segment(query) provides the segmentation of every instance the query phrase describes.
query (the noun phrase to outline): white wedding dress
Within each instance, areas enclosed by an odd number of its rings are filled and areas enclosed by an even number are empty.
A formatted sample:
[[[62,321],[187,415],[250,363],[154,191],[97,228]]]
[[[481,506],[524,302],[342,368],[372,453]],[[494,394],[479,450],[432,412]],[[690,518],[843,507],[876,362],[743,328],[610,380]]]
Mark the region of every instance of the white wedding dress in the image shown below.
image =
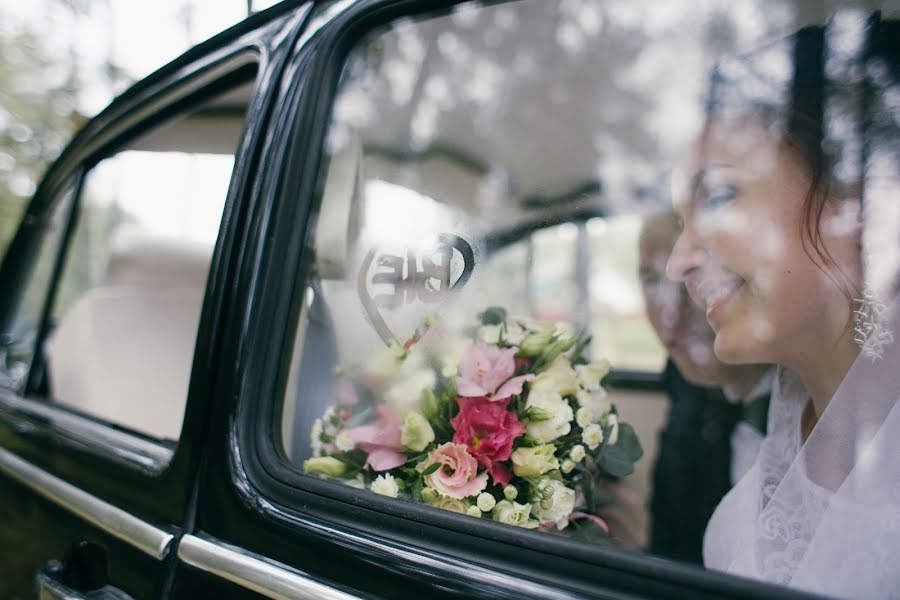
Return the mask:
[[[707,567],[831,596],[854,598],[900,598],[900,391],[900,309],[886,323],[896,342],[884,346],[882,358],[873,359],[860,353],[807,440],[801,445],[801,416],[809,397],[798,377],[786,368],[778,368],[769,410],[768,431],[755,464],[721,502],[710,520],[704,539],[704,562]]]

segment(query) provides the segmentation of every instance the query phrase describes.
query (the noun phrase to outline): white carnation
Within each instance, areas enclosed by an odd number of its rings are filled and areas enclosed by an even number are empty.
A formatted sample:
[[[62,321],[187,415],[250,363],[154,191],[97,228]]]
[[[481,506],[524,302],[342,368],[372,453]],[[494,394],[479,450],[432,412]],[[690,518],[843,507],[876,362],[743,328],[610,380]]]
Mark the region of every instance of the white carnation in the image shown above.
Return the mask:
[[[316,419],[311,427],[310,436],[311,448],[313,456],[317,457],[322,455],[323,449],[323,444],[321,438],[323,431],[322,419]]]
[[[469,516],[479,518],[482,516],[482,512],[478,506],[472,505],[467,508],[466,513]]]
[[[335,440],[335,445],[337,449],[343,452],[347,452],[353,450],[355,446],[355,444],[346,430],[342,430],[337,436]]]
[[[603,433],[599,424],[591,424],[582,431],[582,440],[587,447],[592,450],[596,449],[603,440]]]
[[[581,461],[585,458],[586,454],[584,446],[579,444],[575,446],[570,450],[569,454],[569,458],[576,463]]]
[[[370,490],[375,493],[386,496],[396,498],[399,492],[399,488],[397,483],[392,475],[388,473],[380,475],[370,484]]]
[[[544,507],[544,503],[534,503],[532,509],[532,516],[536,517],[542,524],[551,523],[555,523],[557,529],[563,529],[568,523],[568,518],[574,509],[575,503],[575,491],[567,487],[561,482],[557,480],[547,478],[541,481],[543,487],[550,487],[552,490],[551,502],[546,503],[549,507]]]
[[[575,418],[577,423],[580,427],[584,428],[592,423],[591,415],[591,411],[586,407],[582,407],[577,410],[575,414]]]

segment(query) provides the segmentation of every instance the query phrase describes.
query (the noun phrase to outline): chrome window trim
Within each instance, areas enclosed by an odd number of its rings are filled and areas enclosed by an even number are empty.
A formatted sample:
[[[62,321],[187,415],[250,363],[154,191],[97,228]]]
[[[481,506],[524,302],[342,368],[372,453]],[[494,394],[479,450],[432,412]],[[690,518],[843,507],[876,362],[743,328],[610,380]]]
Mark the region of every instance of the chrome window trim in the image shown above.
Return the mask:
[[[4,411],[21,416],[41,419],[67,436],[79,442],[89,442],[93,445],[98,443],[108,447],[108,451],[127,461],[132,462],[155,473],[161,472],[171,461],[174,454],[174,450],[156,442],[113,428],[108,425],[68,411],[59,406],[40,401],[26,399],[0,389],[0,412]]]
[[[279,599],[322,600],[359,600],[359,596],[352,595],[310,578],[280,563],[226,545],[220,542],[211,541],[192,535],[184,535],[179,543],[177,553],[180,560],[187,564],[269,598]]]
[[[174,536],[137,518],[125,511],[102,500],[27,462],[4,448],[0,448],[0,471],[44,497],[102,530],[153,557],[162,560],[166,555]]]

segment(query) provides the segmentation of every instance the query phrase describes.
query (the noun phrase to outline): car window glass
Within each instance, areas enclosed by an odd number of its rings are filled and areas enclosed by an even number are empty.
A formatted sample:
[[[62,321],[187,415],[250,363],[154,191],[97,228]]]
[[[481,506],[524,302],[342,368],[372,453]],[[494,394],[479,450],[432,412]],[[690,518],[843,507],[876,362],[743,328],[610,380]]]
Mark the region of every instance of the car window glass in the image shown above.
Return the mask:
[[[0,347],[0,384],[20,392],[23,390],[32,360],[43,308],[48,292],[54,267],[56,263],[69,216],[72,209],[73,187],[69,186],[60,196],[45,220],[40,223],[41,230],[37,256],[33,263],[31,274],[21,293],[18,305],[14,313],[10,330]]]
[[[177,440],[181,427],[203,297],[245,113],[250,84],[245,84],[155,128],[122,150],[100,161],[86,174],[75,227],[52,310],[47,339],[43,345],[46,390],[52,401],[158,439]]]
[[[757,475],[773,390],[789,385],[781,369],[796,365],[786,350],[797,340],[783,332],[828,326],[808,314],[837,314],[834,332],[876,356],[892,337],[879,317],[884,306],[863,293],[863,283],[876,286],[887,305],[897,292],[897,212],[887,204],[885,190],[896,192],[896,112],[886,108],[896,93],[896,52],[879,46],[892,27],[853,3],[828,12],[804,3],[746,2],[738,12],[717,2],[692,12],[650,3],[525,1],[507,4],[466,3],[443,15],[398,21],[362,40],[347,58],[325,142],[324,186],[313,230],[314,261],[306,280],[279,432],[285,456],[298,470],[372,493],[584,541],[614,544],[701,565],[703,533],[724,496],[748,473]],[[878,73],[863,94],[861,69],[867,64]],[[771,216],[791,201],[797,214]],[[816,311],[796,298],[815,296]],[[732,525],[719,521],[717,539]],[[855,314],[848,303],[866,301]]]

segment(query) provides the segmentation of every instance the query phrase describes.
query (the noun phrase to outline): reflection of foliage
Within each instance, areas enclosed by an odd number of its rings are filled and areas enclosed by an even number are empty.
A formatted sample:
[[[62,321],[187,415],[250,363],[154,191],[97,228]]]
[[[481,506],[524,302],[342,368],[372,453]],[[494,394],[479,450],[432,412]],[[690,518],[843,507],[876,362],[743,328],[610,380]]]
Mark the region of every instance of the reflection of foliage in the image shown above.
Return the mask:
[[[67,138],[81,120],[75,109],[77,83],[71,71],[50,58],[41,45],[37,35],[24,29],[14,30],[0,27],[0,53],[3,57],[0,67],[0,252],[4,252],[9,239],[18,223],[27,200],[33,191],[35,183],[46,166],[61,150]]]

